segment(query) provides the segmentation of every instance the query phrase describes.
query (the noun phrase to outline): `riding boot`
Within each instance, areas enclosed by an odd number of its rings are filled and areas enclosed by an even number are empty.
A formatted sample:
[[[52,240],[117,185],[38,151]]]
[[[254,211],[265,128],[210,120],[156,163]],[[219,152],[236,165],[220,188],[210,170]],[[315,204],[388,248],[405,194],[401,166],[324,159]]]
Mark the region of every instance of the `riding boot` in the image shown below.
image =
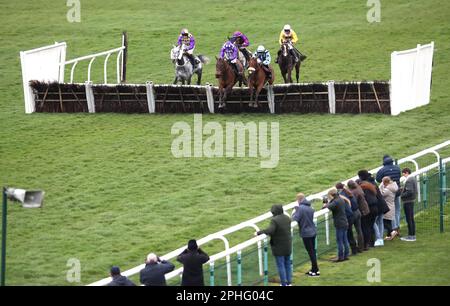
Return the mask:
[[[277,56],[275,60],[275,63],[278,63],[281,52],[281,50],[279,50],[277,54]]]
[[[195,69],[196,63],[194,56],[192,54],[186,53],[187,56],[193,67],[193,69]]]
[[[295,63],[297,63],[299,60],[298,56],[297,55],[297,54],[294,49],[293,49],[289,50],[289,51],[294,58],[295,59]]]

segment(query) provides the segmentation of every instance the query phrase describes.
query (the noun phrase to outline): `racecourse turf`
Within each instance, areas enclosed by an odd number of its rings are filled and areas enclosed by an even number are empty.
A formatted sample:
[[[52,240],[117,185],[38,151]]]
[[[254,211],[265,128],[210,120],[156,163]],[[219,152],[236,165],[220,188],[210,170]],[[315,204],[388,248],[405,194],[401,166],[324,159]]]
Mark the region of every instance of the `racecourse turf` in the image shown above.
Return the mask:
[[[0,132],[0,184],[30,189],[40,188],[46,191],[45,206],[39,210],[26,210],[16,205],[8,205],[7,285],[42,284],[71,285],[66,279],[70,257],[81,261],[81,285],[107,276],[109,267],[114,264],[126,269],[140,264],[148,252],[166,253],[183,245],[190,238],[199,238],[246,220],[267,211],[273,203],[291,202],[297,192],[318,192],[343,179],[353,176],[358,169],[378,167],[384,154],[402,157],[450,139],[450,97],[448,87],[450,63],[450,2],[438,0],[422,1],[382,1],[381,23],[368,23],[366,1],[335,0],[331,1],[210,1],[81,1],[81,23],[68,23],[66,16],[69,9],[64,1],[0,1],[0,19],[2,23],[0,54]],[[285,23],[290,23],[300,36],[299,48],[309,57],[302,66],[301,81],[352,80],[388,80],[390,76],[390,53],[434,41],[436,48],[433,73],[432,97],[430,105],[394,117],[383,115],[205,115],[202,121],[280,122],[280,162],[275,169],[260,169],[258,158],[174,158],[171,152],[171,126],[178,121],[192,122],[193,115],[59,114],[24,114],[23,94],[19,52],[61,41],[68,43],[68,59],[120,46],[120,32],[127,29],[129,37],[128,83],[143,83],[148,80],[158,83],[169,83],[173,78],[173,68],[169,58],[169,51],[182,27],[188,27],[198,40],[196,52],[209,56],[213,62],[206,66],[203,81],[214,83],[214,58],[227,36],[237,28],[247,34],[253,51],[261,42],[275,55],[279,32]],[[94,81],[101,82],[102,61],[94,63]],[[75,81],[84,81],[86,65],[80,64]],[[218,245],[210,245],[206,251],[218,250]],[[115,68],[110,65],[110,79]],[[351,284],[361,284],[358,277]],[[278,83],[281,78],[276,67]]]

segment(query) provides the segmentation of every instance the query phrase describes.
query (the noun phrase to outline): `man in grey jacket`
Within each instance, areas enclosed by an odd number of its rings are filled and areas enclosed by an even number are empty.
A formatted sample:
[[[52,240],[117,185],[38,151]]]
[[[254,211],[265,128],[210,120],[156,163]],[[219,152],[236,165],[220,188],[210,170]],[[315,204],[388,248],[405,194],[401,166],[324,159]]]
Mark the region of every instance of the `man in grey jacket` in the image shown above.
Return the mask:
[[[320,272],[317,264],[316,251],[316,226],[314,222],[314,210],[311,206],[311,204],[305,197],[304,193],[297,193],[297,201],[299,205],[295,208],[292,219],[298,222],[299,232],[300,236],[303,240],[304,246],[310,258],[312,266],[310,271],[306,273],[308,276],[315,277],[320,276]]]
[[[411,175],[412,171],[408,168],[404,168],[402,171],[402,176],[406,178],[405,182],[405,186],[402,188],[401,197],[404,207],[405,216],[408,227],[408,237],[402,237],[401,240],[406,241],[416,241],[415,225],[414,214],[414,206],[417,195],[417,181],[415,177]]]

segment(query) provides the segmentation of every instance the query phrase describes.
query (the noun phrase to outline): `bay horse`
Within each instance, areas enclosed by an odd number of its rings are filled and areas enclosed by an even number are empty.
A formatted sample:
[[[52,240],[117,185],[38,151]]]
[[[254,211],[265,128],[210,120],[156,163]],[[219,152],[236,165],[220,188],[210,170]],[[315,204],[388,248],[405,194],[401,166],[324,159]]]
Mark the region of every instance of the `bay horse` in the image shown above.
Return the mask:
[[[257,108],[259,105],[259,95],[262,89],[267,82],[271,85],[273,85],[275,79],[274,72],[271,66],[269,66],[271,71],[271,78],[269,79],[261,64],[258,63],[257,58],[252,57],[249,62],[248,74],[249,72],[248,84],[250,92],[250,100],[249,107]],[[253,94],[256,88],[255,98],[255,102],[253,102]]]
[[[292,54],[289,52],[290,44],[289,42],[284,42],[281,46],[280,50],[280,54],[278,58],[278,64],[280,68],[281,73],[285,83],[292,83],[292,76],[291,76],[293,68],[295,67],[296,73],[296,81],[298,84],[299,80],[299,74],[300,70],[301,60],[299,60],[296,64],[294,58]]]
[[[197,74],[197,85],[201,84],[203,64],[209,63],[208,57],[201,55],[197,56],[199,62],[194,68],[192,64],[188,58],[183,51],[182,46],[174,46],[171,52],[170,57],[175,66],[175,78],[173,84],[181,82],[183,86],[186,82],[189,86],[191,83],[191,79],[194,74]]]
[[[220,58],[216,57],[216,71],[215,76],[218,80],[219,84],[219,108],[226,108],[226,101],[227,97],[231,92],[233,86],[239,81],[240,87],[242,81],[247,82],[244,75],[241,81],[240,80],[227,60]]]

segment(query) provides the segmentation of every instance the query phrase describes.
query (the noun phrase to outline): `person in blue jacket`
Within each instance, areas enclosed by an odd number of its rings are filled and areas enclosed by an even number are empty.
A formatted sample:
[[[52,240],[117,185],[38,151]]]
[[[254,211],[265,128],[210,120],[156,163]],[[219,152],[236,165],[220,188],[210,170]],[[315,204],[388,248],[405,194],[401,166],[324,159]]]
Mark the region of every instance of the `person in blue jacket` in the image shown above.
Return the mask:
[[[311,206],[311,204],[305,197],[304,193],[297,193],[297,201],[299,205],[295,209],[292,218],[295,221],[297,221],[299,229],[299,233],[303,241],[304,246],[310,258],[311,264],[311,269],[305,274],[312,277],[316,277],[320,276],[320,272],[318,267],[316,253],[316,226],[314,222],[314,210]]]
[[[388,155],[383,155],[383,167],[377,172],[376,177],[376,181],[381,184],[383,177],[390,177],[391,180],[397,183],[399,190],[396,194],[394,202],[395,204],[395,213],[394,218],[392,221],[392,229],[391,235],[392,239],[400,235],[400,224],[401,212],[400,189],[400,185],[401,171],[399,166],[394,165],[394,161],[392,157]]]

